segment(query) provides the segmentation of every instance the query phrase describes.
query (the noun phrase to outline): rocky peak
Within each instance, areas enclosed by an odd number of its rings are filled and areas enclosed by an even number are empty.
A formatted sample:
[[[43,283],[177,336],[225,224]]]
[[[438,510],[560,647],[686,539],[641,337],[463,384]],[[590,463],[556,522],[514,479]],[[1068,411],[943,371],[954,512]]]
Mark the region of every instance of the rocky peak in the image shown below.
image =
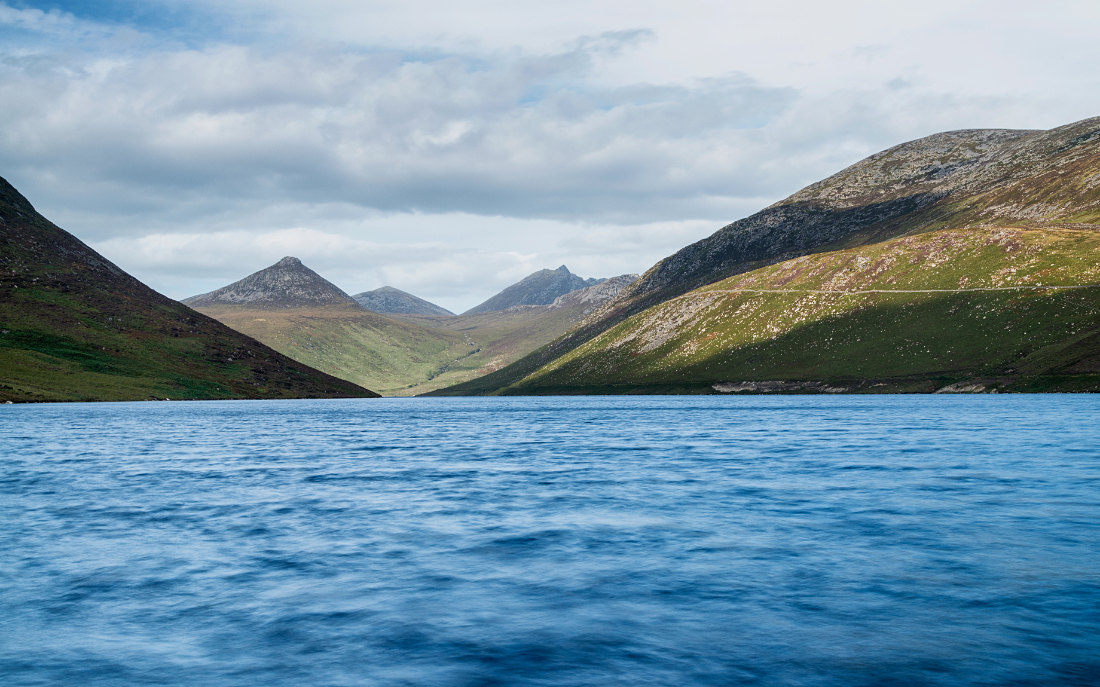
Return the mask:
[[[519,282],[508,287],[488,300],[463,314],[471,314],[505,310],[512,307],[524,305],[549,305],[559,296],[605,281],[596,278],[584,279],[570,272],[566,266],[563,265],[554,270],[544,269],[529,275]]]
[[[354,299],[306,266],[297,257],[287,256],[271,266],[220,289],[184,300],[185,304],[195,307],[219,305],[235,305],[272,308],[282,308],[339,305],[359,307]]]

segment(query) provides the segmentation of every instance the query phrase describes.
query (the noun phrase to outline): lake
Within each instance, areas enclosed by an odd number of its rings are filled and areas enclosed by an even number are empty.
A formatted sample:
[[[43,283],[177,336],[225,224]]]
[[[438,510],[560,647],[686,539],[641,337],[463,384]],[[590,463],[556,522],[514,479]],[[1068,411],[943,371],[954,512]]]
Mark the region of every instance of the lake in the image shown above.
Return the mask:
[[[1100,685],[1100,401],[1097,395],[970,396],[602,397],[0,405],[0,683],[7,685],[397,686],[402,685]]]

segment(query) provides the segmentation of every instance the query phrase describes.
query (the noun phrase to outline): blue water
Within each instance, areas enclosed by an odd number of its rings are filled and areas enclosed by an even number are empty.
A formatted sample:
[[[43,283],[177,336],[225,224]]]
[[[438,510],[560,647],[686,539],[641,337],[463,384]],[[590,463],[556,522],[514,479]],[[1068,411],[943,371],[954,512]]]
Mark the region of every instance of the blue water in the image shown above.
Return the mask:
[[[29,405],[0,407],[0,685],[324,686],[329,685],[1100,685],[1100,400],[1097,396],[803,397],[464,399]]]

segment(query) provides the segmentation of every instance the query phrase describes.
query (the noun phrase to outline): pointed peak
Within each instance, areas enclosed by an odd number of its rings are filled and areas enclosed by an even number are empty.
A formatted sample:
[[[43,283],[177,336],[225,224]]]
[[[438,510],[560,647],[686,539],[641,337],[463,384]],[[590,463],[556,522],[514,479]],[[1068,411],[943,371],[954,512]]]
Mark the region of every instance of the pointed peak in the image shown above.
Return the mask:
[[[556,271],[565,273],[569,273],[570,272],[566,265],[563,264],[557,268]]]
[[[297,257],[287,256],[276,263],[227,286],[209,293],[187,299],[185,303],[192,306],[229,305],[251,305],[261,307],[300,307],[330,305],[344,305],[357,306],[356,302],[347,294],[305,265]]]

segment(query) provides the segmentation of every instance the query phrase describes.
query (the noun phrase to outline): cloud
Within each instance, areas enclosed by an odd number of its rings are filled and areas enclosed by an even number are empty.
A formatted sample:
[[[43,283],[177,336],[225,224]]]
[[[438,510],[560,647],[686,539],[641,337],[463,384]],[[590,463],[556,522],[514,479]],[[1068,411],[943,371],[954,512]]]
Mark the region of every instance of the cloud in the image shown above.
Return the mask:
[[[52,166],[58,173],[85,180],[88,195],[134,192],[163,204],[165,195],[240,198],[274,197],[309,202],[348,202],[388,211],[465,212],[534,217],[627,217],[645,220],[680,211],[680,197],[714,193],[739,165],[744,129],[758,126],[788,106],[795,94],[788,89],[768,89],[741,75],[680,86],[601,89],[584,86],[595,56],[634,39],[634,33],[580,41],[566,53],[515,56],[488,64],[467,55],[411,60],[396,54],[266,54],[236,45],[142,56],[141,60],[95,59],[42,71],[19,63],[0,66],[0,97],[13,106],[0,116],[0,140],[11,163],[31,169]],[[747,173],[740,185],[752,185],[758,177]]]

